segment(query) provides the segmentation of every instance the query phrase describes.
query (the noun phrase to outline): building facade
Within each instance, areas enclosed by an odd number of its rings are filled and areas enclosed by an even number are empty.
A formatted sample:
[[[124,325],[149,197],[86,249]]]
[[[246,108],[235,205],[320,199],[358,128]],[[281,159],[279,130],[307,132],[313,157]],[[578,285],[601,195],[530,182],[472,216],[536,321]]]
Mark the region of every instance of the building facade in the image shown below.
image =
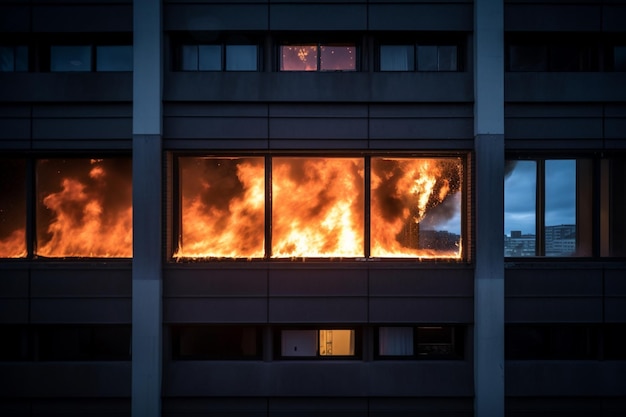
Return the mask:
[[[0,4],[0,325],[0,414],[10,416],[93,415],[350,416],[617,416],[626,413],[626,230],[626,1],[457,0],[453,1],[111,0],[6,0]]]

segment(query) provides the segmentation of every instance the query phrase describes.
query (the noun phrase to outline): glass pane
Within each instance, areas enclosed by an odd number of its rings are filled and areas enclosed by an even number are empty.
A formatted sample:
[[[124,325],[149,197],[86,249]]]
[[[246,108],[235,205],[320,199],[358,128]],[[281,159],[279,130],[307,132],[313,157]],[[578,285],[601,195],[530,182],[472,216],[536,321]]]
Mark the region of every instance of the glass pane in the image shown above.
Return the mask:
[[[181,45],[181,70],[186,71],[198,71],[198,45]]]
[[[414,45],[384,45],[380,47],[380,71],[414,71]]]
[[[580,71],[584,69],[582,65],[581,54],[583,53],[582,48],[583,47],[566,45],[559,45],[550,47],[550,71]]]
[[[626,71],[626,46],[615,46],[613,51],[614,65],[613,67],[615,71]]]
[[[505,183],[504,222],[505,227],[504,236],[504,248],[505,256],[513,257],[526,256],[536,256],[536,238],[535,234],[536,226],[536,177],[537,167],[535,161],[506,161]]]
[[[204,71],[222,71],[221,45],[199,45],[198,47],[199,63],[198,61],[199,70]]]
[[[22,159],[0,158],[0,258],[21,258],[26,257],[27,253],[26,237],[25,233],[26,227],[26,161]]]
[[[322,45],[320,48],[320,69],[324,71],[356,71],[356,46],[346,46],[344,45],[340,46]]]
[[[132,46],[128,45],[114,45],[112,46],[99,46],[95,49],[97,54],[96,61],[97,71],[132,71],[133,65],[133,53]]]
[[[272,160],[272,258],[305,257],[364,257],[364,160],[360,158],[334,158],[278,157]]]
[[[418,46],[418,71],[438,71],[438,46]]]
[[[317,71],[317,45],[287,45],[285,46],[281,46],[281,60],[280,71]]]
[[[571,256],[576,254],[576,160],[546,160],[545,165],[545,256]]]
[[[413,344],[413,327],[381,327],[379,330],[379,355],[384,356],[412,356],[414,347]]]
[[[448,357],[453,356],[458,353],[460,353],[455,338],[455,328],[452,326],[439,327],[441,326],[434,326],[430,327],[417,327],[417,352],[419,356],[434,357]]]
[[[91,71],[91,46],[51,46],[51,62],[50,67],[51,71],[67,72],[68,71]]]
[[[226,70],[231,71],[257,71],[257,45],[226,45]]]
[[[99,159],[77,158],[75,159],[46,159],[38,160],[36,166],[36,210],[37,242],[36,255],[46,257],[132,257],[132,175],[130,158],[115,158]]]
[[[438,46],[438,67],[439,71],[457,71],[457,46]]]
[[[624,215],[626,212],[626,159],[622,158],[611,159],[609,165],[609,228],[608,235],[610,256],[626,256],[626,216]]]
[[[173,354],[175,359],[182,360],[240,359],[252,359],[258,356],[257,330],[255,327],[241,326],[234,326],[186,325],[173,327],[172,331],[173,337]]]
[[[355,336],[354,330],[319,330],[319,348],[320,356],[354,356]]]
[[[399,158],[371,158],[371,257],[382,257],[454,258],[458,260],[461,256],[461,247],[462,161],[458,158],[421,159]]]
[[[0,72],[11,72],[15,71],[15,65],[14,46],[0,46]]]
[[[28,46],[15,46],[15,71],[25,72],[29,70],[28,63]]]
[[[317,356],[318,344],[318,330],[283,330],[281,333],[281,356],[292,357],[312,357]]]
[[[509,59],[509,65],[510,71],[547,71],[547,48],[544,46],[512,45],[509,49],[510,54]]]
[[[180,169],[180,204],[181,222],[178,249],[174,255],[175,258],[259,258],[264,256],[265,234],[265,188],[264,157],[183,157],[178,160]]]

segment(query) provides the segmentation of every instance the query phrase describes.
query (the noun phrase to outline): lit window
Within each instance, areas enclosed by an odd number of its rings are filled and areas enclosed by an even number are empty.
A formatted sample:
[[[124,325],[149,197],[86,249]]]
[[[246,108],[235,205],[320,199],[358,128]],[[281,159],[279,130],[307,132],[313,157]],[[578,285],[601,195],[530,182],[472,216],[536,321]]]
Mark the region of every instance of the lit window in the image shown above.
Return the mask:
[[[380,60],[379,67],[380,71],[422,71],[458,71],[458,66],[457,59],[458,49],[456,45],[380,45]]]
[[[28,71],[28,46],[0,46],[0,72],[21,72]]]
[[[132,71],[133,63],[133,51],[131,45],[110,45],[106,46],[96,46],[96,71]]]
[[[351,329],[310,329],[308,330],[282,330],[280,333],[280,357],[350,357],[355,356],[355,330]]]
[[[86,72],[91,71],[92,67],[91,60],[91,46],[86,45],[82,46],[75,45],[69,46],[60,46],[51,46],[50,53],[50,69],[54,72]]]
[[[280,71],[356,71],[357,66],[356,47],[354,44],[290,44],[280,46]]]
[[[186,325],[172,327],[173,357],[178,360],[216,360],[239,359],[258,359],[260,355],[260,333],[258,327],[233,325],[216,326],[212,325]]]
[[[23,159],[0,158],[0,192],[0,258],[21,258],[26,257],[27,253],[26,238],[26,161]]]
[[[37,159],[36,168],[36,223],[37,227],[35,255],[42,257],[132,257],[132,215],[131,158],[91,159],[87,158],[59,159]]]
[[[435,359],[462,359],[464,346],[463,341],[463,328],[459,326],[420,326],[414,327],[402,326],[378,327],[378,348],[377,355],[381,358]]]
[[[195,45],[187,44],[180,47],[181,60],[180,67],[182,71],[258,71],[258,47],[255,45],[238,45],[206,44]]]

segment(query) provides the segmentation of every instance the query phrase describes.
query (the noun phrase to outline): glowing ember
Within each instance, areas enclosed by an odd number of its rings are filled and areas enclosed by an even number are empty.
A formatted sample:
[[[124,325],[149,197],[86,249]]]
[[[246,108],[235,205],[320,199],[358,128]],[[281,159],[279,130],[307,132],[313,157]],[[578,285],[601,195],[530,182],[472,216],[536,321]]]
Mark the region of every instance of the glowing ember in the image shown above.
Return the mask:
[[[272,258],[294,257],[362,257],[364,253],[364,175],[364,160],[357,158],[292,158],[274,158],[272,170]]]
[[[435,229],[460,213],[460,198],[455,198],[461,187],[462,165],[459,159],[408,159],[372,158],[371,190],[371,257],[461,258],[460,229],[457,234]],[[429,219],[430,230],[419,227]]]
[[[182,221],[179,247],[173,257],[178,258],[204,258],[208,257],[249,258],[264,257],[264,229],[265,197],[264,158],[179,158],[182,196],[181,201]]]
[[[37,223],[37,244],[36,255],[47,257],[132,257],[132,209],[131,160],[121,158],[101,160],[78,159],[68,160],[39,160],[37,166],[37,188],[38,192]]]

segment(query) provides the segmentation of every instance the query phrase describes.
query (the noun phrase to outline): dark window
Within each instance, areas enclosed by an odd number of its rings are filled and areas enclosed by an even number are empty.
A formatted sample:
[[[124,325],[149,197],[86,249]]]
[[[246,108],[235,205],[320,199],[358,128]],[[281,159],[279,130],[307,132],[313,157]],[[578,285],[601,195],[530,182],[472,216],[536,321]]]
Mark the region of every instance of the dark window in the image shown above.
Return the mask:
[[[595,71],[600,70],[601,54],[601,40],[590,37],[582,37],[566,34],[535,34],[531,35],[526,34],[507,34],[507,70],[512,71],[529,71],[542,72],[546,71],[561,72],[572,72]]]
[[[547,71],[548,66],[547,51],[547,47],[544,45],[511,45],[509,48],[509,67],[510,71]]]
[[[96,71],[107,72],[133,71],[133,49],[131,45],[98,45],[96,48]]]
[[[0,192],[0,258],[23,258],[27,256],[26,233],[26,160],[17,158],[0,158]]]
[[[0,72],[24,72],[29,70],[28,53],[28,47],[23,45],[16,46],[12,45],[0,45]]]
[[[538,325],[506,325],[505,330],[505,357],[509,360],[586,360],[597,359],[597,345],[598,335],[597,330],[594,326],[580,325],[555,324],[551,325],[536,324]]]
[[[52,45],[50,48],[50,70],[53,72],[89,72],[93,70],[107,72],[132,71],[133,58],[131,45],[96,45],[95,47],[91,45]]]
[[[357,49],[355,44],[349,43],[308,44],[304,43],[294,43],[292,44],[285,44],[280,46],[280,71],[357,71]]]
[[[261,349],[260,328],[254,326],[226,325],[222,326],[214,325],[187,325],[172,327],[172,348],[173,358],[177,360],[216,360],[239,359],[260,359]]]
[[[42,361],[125,361],[131,359],[131,325],[44,325],[37,328],[37,358]]]
[[[464,355],[464,328],[460,326],[444,326],[432,325],[430,326],[384,326],[378,328],[377,357],[384,358],[433,359],[462,359]]]
[[[258,46],[251,44],[184,44],[180,46],[180,69],[184,71],[258,71]]]
[[[623,72],[621,71],[626,71],[626,46],[613,46],[613,70]]]
[[[276,342],[277,352],[277,356],[284,359],[289,358],[356,358],[359,352],[358,345],[358,333],[356,329],[346,328],[337,328],[329,327],[327,328],[315,328],[281,329],[276,332],[277,337]]]
[[[2,341],[0,344],[0,361],[23,361],[31,359],[30,342],[30,335],[28,331],[28,327],[23,325],[0,325],[0,334],[2,334]]]
[[[379,51],[379,71],[421,71],[459,71],[458,58],[458,47],[455,45],[443,45],[412,44],[408,45],[381,45]]]
[[[50,49],[50,70],[53,72],[88,72],[92,70],[92,64],[91,45],[53,45]]]
[[[604,326],[603,330],[603,335],[604,359],[609,360],[626,360],[626,324],[620,323],[622,324],[609,324]]]

